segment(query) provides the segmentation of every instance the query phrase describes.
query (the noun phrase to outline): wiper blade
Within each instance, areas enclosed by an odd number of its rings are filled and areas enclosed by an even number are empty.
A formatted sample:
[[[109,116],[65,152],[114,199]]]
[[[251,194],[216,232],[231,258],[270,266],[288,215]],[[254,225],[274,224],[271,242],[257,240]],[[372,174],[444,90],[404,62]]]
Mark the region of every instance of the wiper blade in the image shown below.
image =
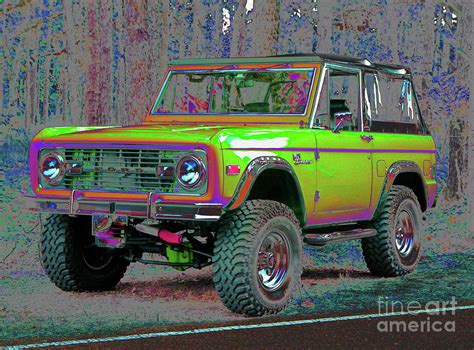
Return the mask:
[[[263,71],[269,69],[284,68],[288,68],[291,66],[288,64],[277,64],[269,66],[264,67],[246,68],[240,68],[238,65],[234,64],[229,64],[224,66],[214,68],[214,69],[211,70],[233,70],[254,71]]]
[[[252,71],[261,71],[270,69],[283,68],[288,68],[291,66],[288,64],[275,64],[275,65],[259,68],[251,68],[247,70]]]

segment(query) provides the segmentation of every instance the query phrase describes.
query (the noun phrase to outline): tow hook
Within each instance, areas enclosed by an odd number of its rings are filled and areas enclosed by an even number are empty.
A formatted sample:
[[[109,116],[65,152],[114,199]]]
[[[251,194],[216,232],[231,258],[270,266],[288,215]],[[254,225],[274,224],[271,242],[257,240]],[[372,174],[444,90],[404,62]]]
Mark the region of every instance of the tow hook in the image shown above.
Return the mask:
[[[157,237],[166,243],[173,244],[183,244],[183,235],[175,233],[165,229],[153,226],[142,224],[138,224],[134,227],[140,232],[151,235]]]

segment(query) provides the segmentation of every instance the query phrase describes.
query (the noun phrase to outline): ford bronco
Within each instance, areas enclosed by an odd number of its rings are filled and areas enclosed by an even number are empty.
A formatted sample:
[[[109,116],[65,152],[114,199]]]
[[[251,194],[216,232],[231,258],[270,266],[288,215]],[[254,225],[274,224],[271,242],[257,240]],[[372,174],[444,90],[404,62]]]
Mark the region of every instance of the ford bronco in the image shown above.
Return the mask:
[[[117,285],[131,262],[172,266],[179,270],[212,266],[213,280],[222,302],[233,312],[256,316],[279,312],[288,304],[301,282],[303,243],[320,246],[340,241],[360,239],[368,269],[377,276],[400,276],[413,271],[420,257],[423,212],[433,206],[436,192],[435,171],[435,145],[421,116],[409,69],[401,66],[373,63],[367,60],[322,54],[250,58],[179,60],[171,63],[160,85],[152,105],[142,124],[129,126],[66,127],[46,128],[33,137],[30,152],[30,171],[34,194],[29,200],[31,210],[48,213],[41,237],[42,266],[53,283],[65,291],[107,290]]]

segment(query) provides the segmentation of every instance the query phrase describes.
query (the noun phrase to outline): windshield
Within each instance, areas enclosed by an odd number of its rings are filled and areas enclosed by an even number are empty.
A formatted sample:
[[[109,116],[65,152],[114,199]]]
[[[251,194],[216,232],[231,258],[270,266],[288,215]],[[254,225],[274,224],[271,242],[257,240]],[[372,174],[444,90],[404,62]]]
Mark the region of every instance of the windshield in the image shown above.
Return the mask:
[[[156,101],[151,114],[250,114],[254,113],[263,114],[301,114],[305,113],[309,97],[309,93],[315,69],[287,69],[231,70],[187,71],[170,71],[163,88]]]

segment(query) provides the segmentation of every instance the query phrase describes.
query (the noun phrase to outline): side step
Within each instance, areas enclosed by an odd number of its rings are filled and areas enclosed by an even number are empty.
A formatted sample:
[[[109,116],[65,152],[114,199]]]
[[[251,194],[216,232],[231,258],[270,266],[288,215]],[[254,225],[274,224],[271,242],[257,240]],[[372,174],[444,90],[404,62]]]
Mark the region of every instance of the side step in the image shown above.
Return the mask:
[[[304,242],[310,245],[321,246],[325,245],[332,242],[338,242],[352,240],[375,236],[378,232],[374,229],[366,228],[357,228],[351,230],[341,231],[337,231],[329,233],[312,233],[304,235]]]

